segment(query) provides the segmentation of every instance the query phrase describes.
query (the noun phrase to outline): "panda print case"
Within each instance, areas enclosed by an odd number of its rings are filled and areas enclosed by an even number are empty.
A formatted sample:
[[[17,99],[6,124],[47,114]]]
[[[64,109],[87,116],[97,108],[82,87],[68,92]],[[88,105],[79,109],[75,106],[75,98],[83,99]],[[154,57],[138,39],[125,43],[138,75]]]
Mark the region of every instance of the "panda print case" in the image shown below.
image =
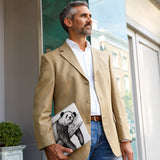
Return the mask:
[[[68,106],[60,112],[53,117],[52,117],[51,121],[52,120],[53,133],[55,138],[56,143],[68,148],[70,148],[74,151],[81,147],[87,143],[91,140],[91,138],[80,115],[80,114],[75,104],[73,102],[72,104]],[[66,155],[69,153],[63,153]]]

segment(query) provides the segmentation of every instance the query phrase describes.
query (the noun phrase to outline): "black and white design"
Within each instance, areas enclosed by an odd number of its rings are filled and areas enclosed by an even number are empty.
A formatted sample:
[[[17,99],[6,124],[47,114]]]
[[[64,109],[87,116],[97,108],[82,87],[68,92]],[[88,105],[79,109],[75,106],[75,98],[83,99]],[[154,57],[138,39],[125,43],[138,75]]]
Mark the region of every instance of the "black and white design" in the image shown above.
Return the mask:
[[[57,143],[65,147],[73,149],[74,151],[79,148],[85,144],[89,141],[90,141],[90,136],[78,111],[74,103],[67,107],[59,113],[52,117],[52,122],[53,130],[55,138],[56,143]]]

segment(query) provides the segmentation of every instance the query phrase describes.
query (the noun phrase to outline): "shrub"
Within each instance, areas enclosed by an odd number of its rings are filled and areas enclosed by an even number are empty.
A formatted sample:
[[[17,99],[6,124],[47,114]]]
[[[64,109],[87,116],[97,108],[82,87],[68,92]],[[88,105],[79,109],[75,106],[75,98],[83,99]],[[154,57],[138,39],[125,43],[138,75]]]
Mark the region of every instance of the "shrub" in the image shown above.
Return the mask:
[[[21,138],[23,134],[19,126],[10,122],[1,122],[0,125],[0,146],[14,146],[18,145],[21,141]]]

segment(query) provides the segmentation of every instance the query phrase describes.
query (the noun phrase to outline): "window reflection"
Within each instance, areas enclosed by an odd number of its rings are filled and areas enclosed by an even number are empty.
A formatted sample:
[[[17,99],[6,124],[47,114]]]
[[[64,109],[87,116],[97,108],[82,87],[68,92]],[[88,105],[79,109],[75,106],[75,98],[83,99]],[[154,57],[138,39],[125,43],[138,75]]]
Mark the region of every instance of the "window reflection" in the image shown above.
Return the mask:
[[[128,61],[127,57],[123,57],[123,69],[124,71],[128,71],[128,66],[127,63],[128,65]]]
[[[135,124],[133,108],[132,92],[131,79],[130,65],[128,47],[127,32],[125,14],[125,1],[123,0],[89,0],[90,12],[91,10],[92,15],[93,25],[93,29],[92,33],[91,40],[92,45],[103,52],[110,54],[111,60],[113,64],[113,67],[121,95],[121,96],[124,101],[128,118],[128,123],[130,130],[131,135],[133,140],[136,140]],[[134,160],[137,160],[137,156],[136,141],[132,141],[132,145],[134,152]]]
[[[117,53],[113,52],[112,55],[113,63],[113,67],[118,68],[119,68],[118,56]]]

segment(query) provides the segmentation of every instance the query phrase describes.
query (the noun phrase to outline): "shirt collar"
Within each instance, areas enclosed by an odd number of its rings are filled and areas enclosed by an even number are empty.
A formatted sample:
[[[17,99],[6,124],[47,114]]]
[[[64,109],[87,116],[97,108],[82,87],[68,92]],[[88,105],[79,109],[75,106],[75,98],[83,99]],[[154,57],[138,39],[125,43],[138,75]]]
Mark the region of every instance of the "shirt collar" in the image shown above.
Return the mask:
[[[77,48],[78,47],[80,49],[78,44],[75,42],[67,38],[66,41],[66,42],[69,46],[71,48]],[[86,42],[87,45],[85,49],[90,48],[90,43],[87,39]]]

